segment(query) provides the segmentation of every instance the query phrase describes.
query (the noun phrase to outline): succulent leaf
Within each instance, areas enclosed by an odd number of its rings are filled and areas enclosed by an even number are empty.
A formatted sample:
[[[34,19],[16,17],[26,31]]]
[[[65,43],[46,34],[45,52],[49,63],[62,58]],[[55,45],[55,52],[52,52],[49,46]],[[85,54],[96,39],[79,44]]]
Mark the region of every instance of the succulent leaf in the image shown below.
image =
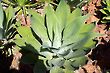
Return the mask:
[[[0,28],[3,28],[3,24],[4,16],[2,6],[0,1]]]
[[[82,66],[86,61],[85,53],[86,55],[85,47],[87,51],[90,47],[93,47],[95,43],[91,40],[97,36],[92,32],[94,26],[93,24],[89,25],[85,24],[85,20],[87,19],[89,15],[82,16],[79,8],[76,9],[72,12],[71,12],[69,7],[64,0],[61,0],[61,1],[55,11],[50,4],[48,5],[45,10],[45,16],[40,16],[36,11],[30,10],[29,9],[29,14],[31,14],[30,19],[31,17],[31,25],[32,31],[30,28],[24,27],[20,27],[19,26],[18,31],[22,37],[22,38],[25,42],[26,43],[31,44],[38,52],[41,56],[39,56],[39,59],[43,61],[48,71],[49,69],[50,71],[50,73],[60,73],[73,72],[73,70],[79,66]],[[34,35],[38,36],[36,39]],[[42,43],[38,40],[40,39],[42,42]],[[32,34],[33,33],[35,33],[35,35]],[[23,31],[25,32],[22,32]]]

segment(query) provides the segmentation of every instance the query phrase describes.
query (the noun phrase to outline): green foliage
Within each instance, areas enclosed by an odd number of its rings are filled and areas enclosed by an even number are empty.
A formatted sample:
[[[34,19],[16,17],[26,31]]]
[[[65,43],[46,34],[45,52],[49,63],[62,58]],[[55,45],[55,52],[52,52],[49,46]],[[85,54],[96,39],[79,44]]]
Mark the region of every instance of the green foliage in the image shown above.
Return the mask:
[[[14,27],[15,20],[14,15],[14,9],[12,7],[8,7],[8,8],[4,10],[3,11],[2,6],[0,2],[0,49],[4,51],[5,54],[6,52],[6,55],[10,55],[12,50],[12,46],[15,44],[12,42],[14,37],[16,33],[16,29]]]
[[[42,4],[39,2],[35,2],[28,0],[21,0],[23,1],[19,0],[2,0],[2,4],[3,4],[5,8],[6,6],[6,8],[10,6],[11,7],[16,11],[14,13],[19,16],[18,17],[20,16],[18,15],[24,15],[24,18],[26,18],[28,14],[27,10],[31,8],[32,10],[32,8],[36,8],[36,9],[41,6],[42,8],[43,4],[42,2]]]
[[[110,23],[110,0],[103,0],[104,7],[102,7],[104,8],[100,10],[104,15],[101,21],[103,22],[101,23]]]
[[[86,50],[88,50],[92,47],[93,47],[95,43],[91,40],[96,37],[94,33],[92,31],[94,27],[94,25],[89,25],[85,24],[85,21],[88,17],[88,15],[83,16],[81,15],[81,11],[79,8],[75,9],[71,14],[69,6],[62,0],[58,6],[56,10],[55,10],[49,5],[46,7],[45,12],[45,16],[43,16],[39,15],[36,11],[32,10],[28,10],[31,15],[31,30],[29,27],[25,27],[19,26],[20,25],[18,22],[17,26],[18,24],[17,30],[18,32],[22,37],[16,36],[17,37],[15,41],[18,46],[22,48],[22,47],[26,47],[26,49],[31,51],[31,52],[39,54],[39,59],[35,65],[34,72],[35,73],[45,73],[46,69],[50,71],[50,73],[71,73],[77,68],[85,64],[86,60],[85,53],[86,55]],[[40,59],[40,64],[39,62]]]
[[[4,19],[2,7],[1,2],[0,4],[0,28],[4,28],[2,27],[3,19]]]
[[[28,4],[29,4],[30,0],[21,0],[23,1],[19,0],[2,0],[3,3],[13,6],[24,6]]]
[[[18,33],[20,33],[20,35],[22,35],[22,38],[19,37],[18,35],[16,35],[16,40],[13,41],[16,42],[16,44],[19,44],[19,46],[22,46],[23,47],[23,46],[26,46],[27,51],[29,49],[31,51],[35,53],[37,53],[37,49],[40,48],[41,45],[40,44],[38,41],[34,38],[34,36],[32,35],[31,29],[29,27],[26,27],[24,26],[24,27],[23,26],[17,28]],[[17,26],[19,24],[20,25],[19,21],[18,23],[16,23]],[[33,46],[31,47],[31,46]],[[31,49],[30,49],[31,48]]]
[[[2,27],[4,16],[3,15],[3,11],[1,3],[0,4],[0,39],[2,39],[3,35],[3,25]]]
[[[0,20],[1,18],[0,22],[1,20],[0,25],[1,25],[0,28],[2,32],[0,33],[1,37],[0,39],[3,40],[3,39],[10,40],[14,34],[15,30],[13,26],[14,22],[14,12],[13,14],[14,11],[12,7],[8,7],[5,11],[2,9],[2,6],[0,9],[1,14],[0,15]],[[1,7],[1,2],[0,5]]]
[[[29,0],[21,0],[23,1],[19,0],[15,0],[17,4],[18,3],[21,7],[22,6],[29,2]]]

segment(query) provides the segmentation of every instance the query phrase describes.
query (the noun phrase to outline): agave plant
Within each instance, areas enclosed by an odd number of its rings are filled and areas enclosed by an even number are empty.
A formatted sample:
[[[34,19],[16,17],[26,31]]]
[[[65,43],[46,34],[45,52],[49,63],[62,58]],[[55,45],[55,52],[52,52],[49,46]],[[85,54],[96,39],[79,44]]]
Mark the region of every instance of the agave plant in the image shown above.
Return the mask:
[[[14,10],[12,7],[8,7],[8,8],[4,10],[1,8],[3,8],[0,2],[0,49],[4,51],[4,53],[7,53],[7,55],[12,54],[11,51],[12,51],[12,47],[14,44],[12,41],[16,33],[16,29],[14,27],[15,20],[14,16],[14,12],[13,14]],[[10,54],[9,52],[10,50]]]
[[[25,49],[29,50],[34,53],[37,53],[38,55],[38,59],[35,64],[34,71],[36,73],[46,73],[46,71],[49,71],[51,73],[71,73],[80,66],[84,65],[87,59],[86,60],[85,54],[86,54],[88,50],[94,46],[95,42],[93,42],[93,38],[95,38],[96,37],[94,33],[92,31],[94,27],[94,25],[93,24],[89,25],[85,24],[85,21],[88,17],[88,15],[82,16],[81,11],[79,8],[75,9],[72,13],[70,10],[70,7],[68,6],[64,0],[62,0],[55,11],[50,4],[45,9],[45,15],[43,16],[39,15],[36,11],[32,10],[29,10],[29,11],[31,15],[31,28],[27,27],[22,27],[18,21],[17,26],[18,24],[17,30],[21,37],[17,35],[15,41],[18,46],[22,48],[26,47]]]

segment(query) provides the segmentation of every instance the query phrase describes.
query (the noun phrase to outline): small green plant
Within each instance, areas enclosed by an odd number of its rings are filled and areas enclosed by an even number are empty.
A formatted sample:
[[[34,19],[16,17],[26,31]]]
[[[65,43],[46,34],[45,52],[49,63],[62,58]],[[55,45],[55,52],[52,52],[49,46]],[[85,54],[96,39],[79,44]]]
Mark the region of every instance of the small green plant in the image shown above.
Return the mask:
[[[29,10],[29,12],[31,20],[31,28],[27,27],[22,27],[19,22],[15,25],[19,26],[17,28],[18,33],[22,36],[21,37],[17,35],[15,41],[17,45],[21,48],[24,48],[31,51],[31,52],[39,54],[38,55],[38,59],[36,61],[34,69],[34,73],[46,73],[46,71],[49,71],[51,73],[73,73],[75,69],[76,69],[85,64],[86,60],[87,60],[85,56],[87,51],[95,45],[95,41],[94,43],[92,39],[96,37],[94,33],[92,31],[94,27],[94,25],[93,24],[89,25],[85,24],[85,21],[88,17],[88,15],[82,16],[81,11],[79,8],[75,9],[72,13],[70,10],[70,7],[62,0],[59,4],[56,10],[53,9],[51,5],[48,5],[45,9],[45,15],[43,16],[39,15],[36,11],[32,10]],[[35,61],[34,59],[33,61]]]
[[[12,46],[14,46],[14,43],[12,42],[14,37],[16,33],[16,29],[14,27],[15,20],[14,15],[13,11],[14,13],[14,11],[12,7],[8,7],[8,8],[4,10],[3,8],[2,10],[2,6],[0,2],[0,49],[4,51],[2,52],[8,54],[6,55],[11,55],[12,53]]]
[[[103,5],[104,3],[103,9],[100,10],[104,15],[101,21],[103,22],[101,23],[110,23],[110,0],[103,0]]]
[[[36,10],[40,8],[43,8],[44,4],[43,2],[32,1],[28,0],[21,0],[23,1],[19,0],[2,0],[1,2],[3,6],[3,8],[7,9],[5,8],[10,7],[11,7],[15,10],[14,14],[15,13],[17,21],[19,21],[20,19],[21,23],[21,24],[25,25],[28,24],[26,25],[30,24],[27,22],[29,21],[28,16],[28,9],[35,9],[33,10],[37,9]]]

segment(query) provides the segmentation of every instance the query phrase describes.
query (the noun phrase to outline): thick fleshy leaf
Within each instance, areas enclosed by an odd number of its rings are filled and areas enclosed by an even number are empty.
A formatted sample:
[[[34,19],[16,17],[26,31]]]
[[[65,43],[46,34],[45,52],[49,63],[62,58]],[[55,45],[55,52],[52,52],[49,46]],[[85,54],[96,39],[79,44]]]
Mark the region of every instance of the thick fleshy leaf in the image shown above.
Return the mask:
[[[94,32],[90,32],[92,33],[89,33],[89,37],[85,44],[83,45],[86,49],[89,48],[95,47],[95,43],[97,43],[93,41],[94,38],[105,35],[103,34],[98,33]]]
[[[64,73],[63,69],[59,67],[53,67],[50,71],[50,73]]]
[[[5,3],[9,4],[11,2],[8,0],[0,0],[1,1],[5,2]]]
[[[74,71],[73,70],[65,69],[64,68],[64,73],[74,73]]]
[[[74,66],[73,68],[72,63],[70,60],[65,60],[65,61],[64,65],[65,69],[72,70],[74,70]]]
[[[91,38],[92,39],[88,39],[84,45],[82,46],[86,48],[91,48],[95,46],[95,42],[93,41],[93,37],[90,36]]]
[[[43,51],[45,52],[41,52],[39,53],[47,58],[45,59],[51,60],[53,57],[53,53],[52,53],[48,51]]]
[[[71,43],[73,40],[73,44],[70,46],[73,50],[76,49],[83,49],[81,48],[85,49],[83,48],[89,48],[91,47],[91,45],[96,45],[93,43],[90,45],[88,45],[88,47],[87,46],[85,47],[83,46],[88,43],[85,42],[89,42],[88,41],[93,39],[91,38],[90,34],[86,33],[84,34],[86,35],[82,34],[77,35],[77,37],[75,36],[76,37],[72,39],[74,40],[70,39],[68,40],[68,44],[70,40]]]
[[[76,35],[79,30],[80,28],[81,30],[81,28],[84,24],[84,23],[88,16],[84,16],[82,17],[81,15],[80,17],[76,17],[70,24],[69,23],[67,27],[65,27],[64,34],[64,39],[63,37],[64,40],[71,37],[71,36]],[[70,33],[70,31],[71,31],[71,32]]]
[[[50,3],[52,0],[40,0],[38,1]]]
[[[103,14],[108,15],[104,9],[99,10],[103,13]]]
[[[59,30],[60,30],[60,23],[58,19],[57,20],[57,16],[56,16],[54,11],[51,6],[48,6],[46,10],[46,14],[47,26],[48,31],[50,40],[53,42],[53,47],[56,48],[60,47],[61,45],[61,34]]]
[[[55,58],[51,60],[53,65],[56,66],[60,67],[63,66],[63,65],[65,61],[63,58]]]
[[[89,37],[90,36],[92,35],[88,33],[93,33],[91,31],[93,30],[94,27],[94,25],[91,24],[91,25],[84,24],[85,19],[87,18],[87,16],[81,17],[81,19],[80,18],[77,18],[73,21],[73,24],[71,23],[72,24],[67,26],[67,28],[64,30],[63,47],[64,45],[71,44],[73,43],[73,45],[76,44],[76,42],[83,40],[85,38],[87,40],[86,37],[88,37],[88,39],[90,39],[92,40],[91,37]],[[90,35],[88,36],[88,35]],[[79,21],[80,20],[80,21]],[[75,23],[76,23],[76,24]],[[71,31],[71,32],[70,32]],[[84,33],[85,33],[85,34]],[[87,34],[86,34],[87,33]],[[70,36],[70,37],[69,37]],[[71,37],[72,36],[72,37]],[[67,37],[68,37],[68,38]]]
[[[66,59],[75,58],[82,56],[86,55],[85,54],[85,51],[83,49],[79,49],[75,51],[71,50],[69,54],[65,56]]]
[[[26,46],[25,43],[26,42],[22,39],[24,38],[22,38],[17,34],[15,37],[14,43],[15,41],[16,45],[21,46]]]
[[[86,63],[87,59],[85,56],[80,56],[82,57],[78,57],[76,58],[70,59],[72,62],[73,67],[77,67],[82,66]]]
[[[0,28],[0,41],[3,37],[3,30],[4,29]]]
[[[73,11],[73,12],[69,14],[67,18],[68,20],[66,25],[70,24],[73,20],[82,15],[81,13],[81,9],[77,8]]]
[[[25,3],[29,0],[21,0],[23,1],[19,0],[16,0],[17,3],[21,6],[25,5]]]
[[[107,6],[110,6],[110,0],[106,0]]]
[[[45,23],[47,26],[49,37],[50,40],[53,41],[53,33],[54,29],[53,31],[53,25],[56,24],[57,24],[56,19],[55,13],[53,9],[51,9],[53,8],[48,5],[46,8],[46,12],[45,10],[46,14],[46,23]]]
[[[55,12],[56,15],[59,22],[59,25],[58,23],[57,28],[59,28],[59,32],[60,34],[66,25],[67,23],[67,21],[66,21],[68,16],[70,13],[70,9],[69,4],[68,6],[64,0],[61,0],[61,1],[58,6]]]
[[[32,15],[31,20],[31,26],[32,28],[36,34],[37,35],[41,38],[42,41],[44,46],[51,46],[51,43],[49,39],[47,34],[47,30],[44,23],[44,17],[40,15],[35,11],[33,10],[29,10],[30,14]]]
[[[66,47],[62,47],[64,48],[60,48],[57,53],[58,55],[63,57],[67,55],[68,53],[69,55],[70,49]]]
[[[33,46],[36,50],[40,49],[41,45],[35,38],[32,33],[30,28],[25,26],[23,26],[25,27],[21,26],[17,28],[18,34],[19,32],[20,36],[21,34],[23,39],[25,42],[25,44],[26,42],[29,47],[29,44]],[[31,49],[31,48],[30,47],[30,49]]]
[[[0,1],[0,28],[3,28],[3,24],[4,16],[2,6]]]
[[[67,23],[67,20],[66,22],[69,12],[70,14],[70,8],[69,7],[64,0],[61,0],[61,1],[58,6],[55,12],[56,18],[57,16],[57,22],[59,23],[54,24],[54,35],[55,33],[54,38],[53,47],[58,48],[61,46],[62,32]],[[64,10],[65,10],[65,11],[64,12]]]
[[[14,9],[10,6],[5,10],[6,16],[6,20],[7,22],[5,26],[4,24],[4,27],[7,31],[11,25],[12,25],[11,20],[14,16]],[[10,22],[9,23],[9,21],[10,21]]]

